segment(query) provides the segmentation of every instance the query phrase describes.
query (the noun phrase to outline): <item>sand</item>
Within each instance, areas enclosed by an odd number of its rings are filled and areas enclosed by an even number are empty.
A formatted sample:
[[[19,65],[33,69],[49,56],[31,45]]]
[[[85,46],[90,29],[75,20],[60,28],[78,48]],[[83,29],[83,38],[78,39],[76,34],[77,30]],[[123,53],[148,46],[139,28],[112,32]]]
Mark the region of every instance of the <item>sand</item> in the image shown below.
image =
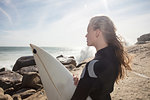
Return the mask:
[[[117,85],[115,82],[114,90],[111,94],[112,100],[150,100],[150,43],[146,43],[148,44],[142,44],[131,46],[127,48],[129,53],[133,57],[131,65],[132,65],[132,71],[128,71],[128,75],[124,80],[120,80],[120,81]],[[83,68],[81,67],[73,70],[72,73],[78,76],[80,76],[81,73]],[[85,66],[84,64],[83,66]]]

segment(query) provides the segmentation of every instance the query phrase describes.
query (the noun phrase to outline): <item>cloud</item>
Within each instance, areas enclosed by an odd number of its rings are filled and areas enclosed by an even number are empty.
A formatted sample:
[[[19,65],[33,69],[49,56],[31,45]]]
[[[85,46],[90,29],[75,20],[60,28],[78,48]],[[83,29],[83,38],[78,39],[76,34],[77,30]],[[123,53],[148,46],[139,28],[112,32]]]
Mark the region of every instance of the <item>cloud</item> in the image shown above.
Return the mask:
[[[131,18],[127,18],[123,20],[118,21],[120,22],[116,21],[115,20],[118,31],[118,33],[122,35],[126,40],[127,41],[131,44],[135,43],[136,41],[137,43],[137,39],[140,35],[145,34],[150,32],[149,25],[150,27],[149,19],[150,21],[150,12],[149,14],[145,14],[141,15]]]
[[[64,16],[57,20],[49,23],[47,22],[46,21],[50,14],[48,11],[50,9],[45,10],[40,14],[43,16],[39,16],[39,18],[35,26],[29,29],[24,29],[11,31],[11,30],[4,31],[5,35],[5,40],[9,40],[13,42],[10,43],[21,45],[21,42],[23,45],[27,45],[29,42],[33,42],[42,45],[62,46],[60,45],[68,46],[72,45],[72,42],[75,45],[83,45],[85,44],[84,40],[85,41],[86,28],[88,24],[90,18],[93,14],[97,14],[93,11],[96,11],[98,8],[99,4],[97,3],[86,3],[87,7],[86,9],[83,4],[75,7],[68,11]],[[48,6],[45,8],[44,9],[48,8]],[[91,12],[93,13],[89,13],[90,12]]]
[[[12,9],[17,13],[15,13],[18,17],[18,19],[14,20],[16,18],[12,13],[12,16],[8,15],[10,12],[5,13],[4,15],[10,17],[7,17],[9,20],[13,18],[13,25],[13,29],[0,30],[2,31],[0,32],[4,34],[0,36],[0,45],[26,45],[26,46],[30,43],[34,43],[43,46],[82,46],[86,45],[85,40],[86,42],[85,37],[87,30],[87,26],[90,19],[92,17],[96,15],[108,15],[114,22],[118,28],[118,33],[122,33],[120,34],[124,36],[123,37],[127,38],[129,42],[137,39],[136,38],[135,36],[139,36],[138,32],[142,34],[145,32],[149,31],[148,25],[149,15],[147,12],[141,12],[142,15],[137,16],[136,14],[132,13],[138,9],[142,8],[146,3],[142,3],[130,4],[130,6],[129,7],[127,3],[123,5],[122,1],[116,0],[118,1],[110,0],[99,0],[92,2],[89,0],[84,0],[80,2],[76,2],[69,0],[64,1],[56,0],[26,0],[22,2],[16,1],[10,2],[10,0],[8,0],[7,5],[15,8]],[[120,5],[118,4],[122,4],[123,7],[117,8],[113,6],[115,6]],[[3,8],[2,10],[0,10],[2,13]],[[139,23],[141,24],[136,24]]]
[[[11,25],[12,24],[13,24],[11,16],[4,10],[1,8],[0,9],[0,10],[8,19]]]
[[[144,1],[140,1],[132,0],[134,1],[128,0],[122,1],[116,0],[118,1],[114,0],[103,0],[108,2],[104,4],[107,4],[107,8],[109,9],[108,15],[109,15],[113,18],[117,18],[119,20],[123,20],[136,17],[137,16],[147,13],[150,13],[150,8],[149,6],[150,2],[148,0]]]

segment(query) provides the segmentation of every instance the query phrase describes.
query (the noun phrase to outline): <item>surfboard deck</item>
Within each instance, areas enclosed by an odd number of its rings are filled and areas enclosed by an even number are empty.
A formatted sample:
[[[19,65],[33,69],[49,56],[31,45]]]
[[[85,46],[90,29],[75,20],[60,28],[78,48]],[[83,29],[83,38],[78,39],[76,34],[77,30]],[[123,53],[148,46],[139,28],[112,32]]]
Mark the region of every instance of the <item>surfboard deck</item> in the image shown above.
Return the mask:
[[[73,76],[71,72],[69,72],[69,70],[56,59],[47,52],[40,48],[32,44],[30,44],[31,48],[32,48],[33,54],[36,64],[38,68],[41,79],[42,82],[48,98],[48,100],[70,100],[75,90],[76,86],[74,85]],[[91,100],[88,96],[88,99],[86,100]]]

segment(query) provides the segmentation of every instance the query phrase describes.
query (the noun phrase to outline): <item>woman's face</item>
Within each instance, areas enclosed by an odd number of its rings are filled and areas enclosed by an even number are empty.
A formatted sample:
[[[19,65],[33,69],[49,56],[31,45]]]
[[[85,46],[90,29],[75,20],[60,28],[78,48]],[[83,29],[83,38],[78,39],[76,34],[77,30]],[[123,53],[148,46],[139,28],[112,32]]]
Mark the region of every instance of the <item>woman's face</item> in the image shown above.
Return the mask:
[[[89,24],[87,29],[87,33],[85,37],[87,38],[87,45],[90,46],[95,46],[96,38],[96,31],[92,29],[94,28]]]

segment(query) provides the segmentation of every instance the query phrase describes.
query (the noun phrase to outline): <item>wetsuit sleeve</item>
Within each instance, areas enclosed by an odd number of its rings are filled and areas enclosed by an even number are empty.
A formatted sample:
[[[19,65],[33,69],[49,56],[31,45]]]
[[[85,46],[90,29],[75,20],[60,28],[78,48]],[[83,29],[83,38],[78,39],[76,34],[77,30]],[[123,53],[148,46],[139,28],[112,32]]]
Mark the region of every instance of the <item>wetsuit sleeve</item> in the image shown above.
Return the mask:
[[[96,78],[90,77],[89,78],[88,71],[87,72],[88,68],[86,68],[90,66],[86,66],[89,64],[86,65],[85,73],[81,79],[80,79],[76,89],[73,95],[71,100],[86,100],[86,99],[90,94],[94,81],[95,83]]]
[[[71,100],[86,100],[87,96],[88,97],[91,87],[91,85],[87,83],[90,83],[88,82],[92,80],[88,79],[89,78],[83,78],[81,79],[80,80],[74,93],[74,95],[73,95]]]

